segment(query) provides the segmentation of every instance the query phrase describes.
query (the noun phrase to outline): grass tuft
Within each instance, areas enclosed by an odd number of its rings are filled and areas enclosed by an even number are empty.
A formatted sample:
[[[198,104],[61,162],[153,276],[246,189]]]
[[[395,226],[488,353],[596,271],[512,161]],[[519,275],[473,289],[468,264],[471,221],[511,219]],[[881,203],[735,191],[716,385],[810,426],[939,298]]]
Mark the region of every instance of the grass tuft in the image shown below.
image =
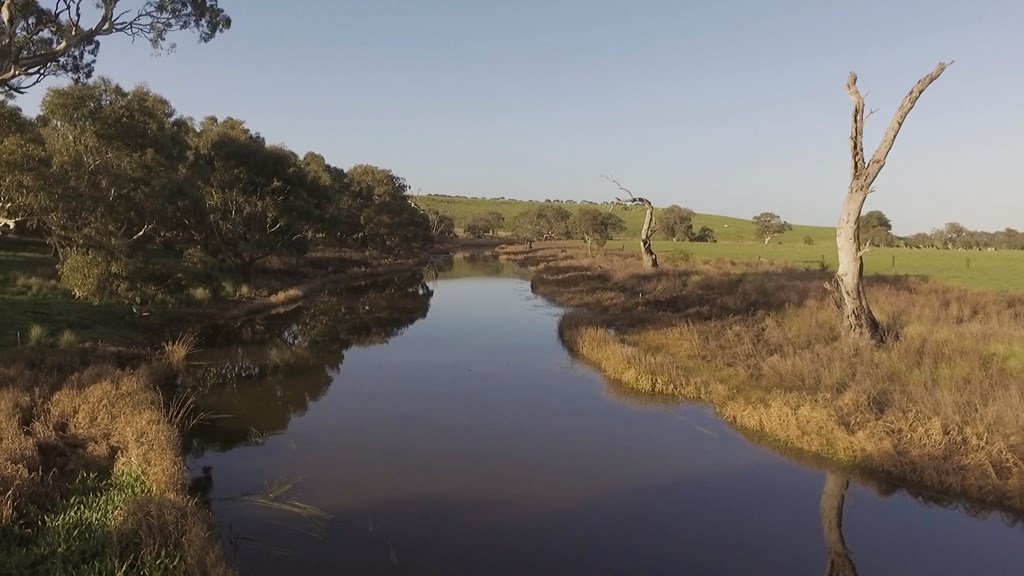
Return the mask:
[[[166,363],[173,369],[179,371],[183,369],[186,365],[188,357],[196,351],[198,342],[197,338],[191,334],[181,334],[175,339],[164,342],[162,346],[163,358]]]

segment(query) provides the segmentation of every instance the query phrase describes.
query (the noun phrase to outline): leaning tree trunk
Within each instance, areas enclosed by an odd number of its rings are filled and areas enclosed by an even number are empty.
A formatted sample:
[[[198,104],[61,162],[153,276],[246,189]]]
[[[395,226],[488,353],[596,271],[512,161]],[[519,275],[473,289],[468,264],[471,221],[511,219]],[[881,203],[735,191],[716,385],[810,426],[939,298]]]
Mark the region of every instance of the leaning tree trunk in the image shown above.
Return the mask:
[[[849,550],[846,545],[842,531],[843,510],[845,497],[849,482],[847,478],[828,472],[820,504],[820,512],[825,541],[827,549],[827,576],[857,576],[857,571]]]
[[[878,345],[884,342],[885,336],[867,301],[863,285],[863,253],[859,236],[859,222],[862,208],[875,180],[882,168],[904,121],[926,88],[943,73],[948,64],[939,63],[934,70],[920,79],[905,97],[890,122],[881,142],[869,161],[865,159],[863,147],[864,109],[864,100],[856,84],[857,76],[851,71],[846,86],[846,90],[854,105],[850,138],[851,162],[851,181],[838,224],[836,234],[839,263],[837,273],[832,281],[826,285],[842,315],[842,323],[850,340]]]

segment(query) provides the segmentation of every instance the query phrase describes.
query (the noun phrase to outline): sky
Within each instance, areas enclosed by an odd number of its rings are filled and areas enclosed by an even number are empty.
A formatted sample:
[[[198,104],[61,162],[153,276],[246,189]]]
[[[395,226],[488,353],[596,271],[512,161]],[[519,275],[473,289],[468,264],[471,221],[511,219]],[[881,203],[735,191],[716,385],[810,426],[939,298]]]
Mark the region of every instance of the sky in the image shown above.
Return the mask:
[[[363,162],[385,167],[405,178],[414,192],[468,196],[606,201],[619,194],[601,175],[606,173],[659,206],[678,204],[700,212],[744,218],[769,210],[796,224],[835,225],[849,181],[850,102],[844,88],[849,70],[856,71],[869,109],[877,110],[866,122],[865,148],[869,156],[905,93],[939,62],[956,62],[927,90],[907,120],[864,210],[883,210],[899,235],[927,231],[953,220],[978,230],[1024,229],[1024,1],[946,0],[829,1],[683,0],[305,0],[299,1],[219,0],[234,21],[231,30],[203,45],[188,33],[175,35],[176,51],[155,57],[147,42],[104,38],[96,72],[129,87],[142,82],[171,101],[181,115],[238,117],[269,142],[283,144],[300,154],[312,149],[343,169]],[[35,114],[45,91],[39,87],[16,101],[28,114]]]

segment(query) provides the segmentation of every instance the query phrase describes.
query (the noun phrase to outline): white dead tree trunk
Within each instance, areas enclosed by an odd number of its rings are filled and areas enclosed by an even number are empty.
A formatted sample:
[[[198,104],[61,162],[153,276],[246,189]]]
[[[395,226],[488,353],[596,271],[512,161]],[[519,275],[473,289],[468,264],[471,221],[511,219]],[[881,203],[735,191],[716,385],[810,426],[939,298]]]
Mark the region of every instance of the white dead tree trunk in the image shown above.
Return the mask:
[[[852,124],[850,138],[851,162],[851,180],[838,224],[836,233],[839,262],[836,277],[825,285],[843,316],[842,321],[848,336],[855,341],[868,342],[877,345],[884,342],[885,336],[867,301],[863,286],[863,255],[866,250],[861,249],[859,223],[862,208],[874,182],[883,167],[903,123],[926,88],[939,77],[948,65],[940,62],[935,69],[920,79],[905,97],[888,125],[881,142],[869,161],[865,160],[863,147],[864,109],[864,100],[856,84],[858,76],[851,71],[845,88],[853,103]]]
[[[625,205],[640,205],[644,206],[646,211],[643,225],[640,236],[640,244],[642,261],[645,268],[655,268],[659,267],[658,259],[651,246],[651,238],[656,231],[653,204],[645,198],[634,196],[632,192],[623,186],[616,180],[610,176],[601,175],[612,183],[620,190],[628,194],[629,198],[616,198],[616,202]]]

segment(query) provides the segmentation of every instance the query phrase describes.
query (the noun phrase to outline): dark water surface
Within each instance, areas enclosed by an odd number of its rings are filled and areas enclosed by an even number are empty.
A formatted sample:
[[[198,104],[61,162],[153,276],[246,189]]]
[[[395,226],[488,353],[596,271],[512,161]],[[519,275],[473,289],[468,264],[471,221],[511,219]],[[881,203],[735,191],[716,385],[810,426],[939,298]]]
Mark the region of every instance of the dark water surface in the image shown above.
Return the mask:
[[[923,503],[901,492],[886,498],[853,481],[846,490],[842,534],[823,528],[823,520],[840,512],[836,498],[821,506],[827,473],[789,461],[740,437],[704,407],[646,402],[617,393],[599,374],[570,358],[558,341],[555,327],[562,310],[531,294],[529,284],[495,262],[456,258],[456,268],[424,283],[413,277],[365,291],[324,297],[283,320],[245,329],[263,337],[264,347],[218,351],[235,365],[210,390],[201,405],[224,416],[199,429],[192,441],[194,471],[209,465],[210,499],[230,560],[244,574],[534,575],[827,574],[831,549],[833,573],[888,574],[1024,574],[1024,530],[995,514],[985,517]],[[262,365],[286,366],[269,378],[249,378]]]

